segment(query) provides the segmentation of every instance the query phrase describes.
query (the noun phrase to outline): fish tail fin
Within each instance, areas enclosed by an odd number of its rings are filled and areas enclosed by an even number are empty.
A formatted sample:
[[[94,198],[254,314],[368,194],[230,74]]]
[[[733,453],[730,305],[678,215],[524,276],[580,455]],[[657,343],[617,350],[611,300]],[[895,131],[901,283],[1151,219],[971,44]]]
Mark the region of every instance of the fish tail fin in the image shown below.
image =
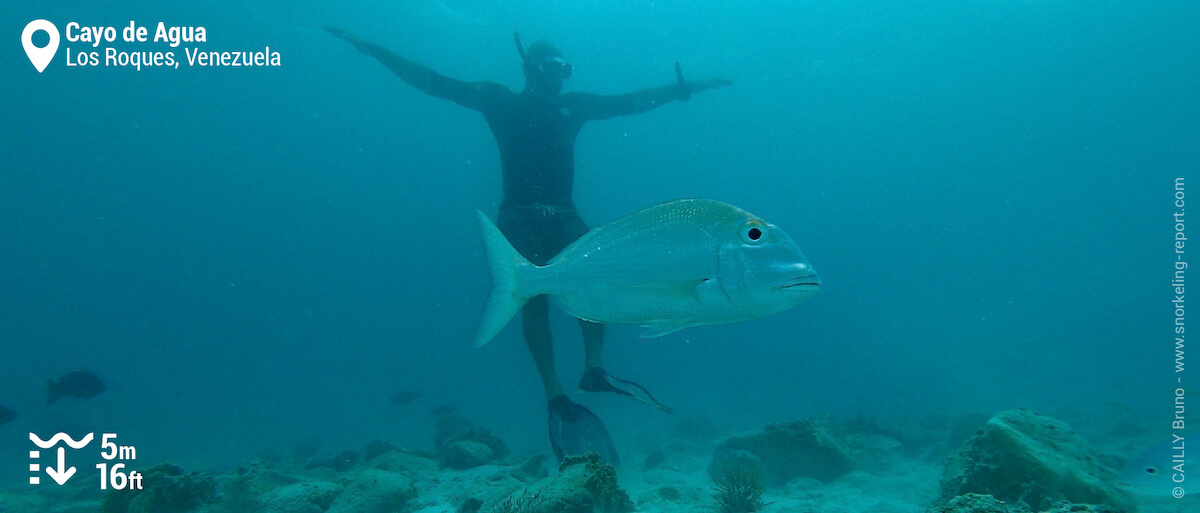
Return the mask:
[[[61,392],[55,384],[53,380],[48,379],[46,384],[47,398],[47,404],[49,405],[55,403],[61,396]]]
[[[480,347],[491,341],[508,323],[529,299],[539,294],[522,290],[520,276],[523,270],[536,267],[521,255],[517,251],[496,226],[486,215],[477,210],[477,215],[480,225],[485,247],[485,252],[493,283],[475,334],[474,347]]]

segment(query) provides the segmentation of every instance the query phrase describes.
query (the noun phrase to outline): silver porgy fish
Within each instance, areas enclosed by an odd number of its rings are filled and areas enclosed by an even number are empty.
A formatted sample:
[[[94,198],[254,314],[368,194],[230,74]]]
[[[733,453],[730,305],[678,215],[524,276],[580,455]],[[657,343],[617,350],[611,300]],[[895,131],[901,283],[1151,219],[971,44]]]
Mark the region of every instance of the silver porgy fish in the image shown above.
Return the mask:
[[[656,337],[692,326],[731,323],[760,317],[792,308],[819,292],[820,279],[799,248],[783,230],[751,214],[723,202],[701,199],[681,199],[653,206],[592,229],[541,267],[523,259],[486,215],[477,211],[493,283],[474,341],[477,347],[488,343],[530,298],[544,294],[571,316],[598,323],[633,323],[646,327],[643,337]]]

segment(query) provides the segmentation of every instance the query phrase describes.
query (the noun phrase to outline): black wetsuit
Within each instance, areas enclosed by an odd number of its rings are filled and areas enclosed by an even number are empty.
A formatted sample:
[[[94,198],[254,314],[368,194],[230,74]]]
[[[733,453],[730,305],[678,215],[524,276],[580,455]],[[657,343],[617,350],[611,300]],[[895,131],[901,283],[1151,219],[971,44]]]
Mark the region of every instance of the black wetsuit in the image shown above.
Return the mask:
[[[504,197],[499,212],[498,227],[521,254],[535,264],[543,264],[589,229],[575,210],[572,196],[574,165],[574,146],[577,135],[586,121],[642,112],[632,95],[604,96],[586,93],[569,93],[558,95],[517,94],[499,84],[487,82],[464,82],[435,73],[430,83],[429,94],[447,99],[483,114],[498,144],[502,168]]]

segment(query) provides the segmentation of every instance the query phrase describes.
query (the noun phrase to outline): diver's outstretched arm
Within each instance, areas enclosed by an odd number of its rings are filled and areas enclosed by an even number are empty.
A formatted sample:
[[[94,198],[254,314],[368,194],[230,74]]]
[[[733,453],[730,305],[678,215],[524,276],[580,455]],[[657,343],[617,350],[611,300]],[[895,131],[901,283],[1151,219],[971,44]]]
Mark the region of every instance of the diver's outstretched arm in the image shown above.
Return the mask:
[[[589,119],[604,119],[617,116],[643,113],[676,100],[685,101],[693,94],[731,85],[731,80],[721,78],[706,80],[690,80],[659,87],[642,90],[620,95],[609,96],[597,95],[584,95],[585,111]]]
[[[326,25],[324,29],[336,37],[348,41],[361,52],[378,60],[400,78],[420,91],[432,96],[446,99],[471,109],[482,111],[495,104],[500,96],[511,93],[502,85],[490,82],[466,82],[445,76],[428,67],[404,57],[376,44],[362,40],[342,30]]]
[[[372,42],[366,41],[338,28],[326,25],[324,29],[331,34],[350,43],[359,51],[378,60],[400,78],[417,89],[428,94],[435,94],[432,90],[432,84],[435,71],[428,67],[420,64]]]

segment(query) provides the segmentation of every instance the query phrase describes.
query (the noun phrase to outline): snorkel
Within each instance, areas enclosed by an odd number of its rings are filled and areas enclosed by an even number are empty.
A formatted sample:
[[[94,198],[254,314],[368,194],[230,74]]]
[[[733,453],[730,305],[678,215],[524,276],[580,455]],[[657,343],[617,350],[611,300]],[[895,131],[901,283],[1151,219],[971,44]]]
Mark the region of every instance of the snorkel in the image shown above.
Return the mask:
[[[518,31],[514,31],[514,40],[518,53],[522,60],[523,66],[527,74],[529,74],[536,71],[536,66],[531,63],[525,49],[524,45],[523,45]]]

